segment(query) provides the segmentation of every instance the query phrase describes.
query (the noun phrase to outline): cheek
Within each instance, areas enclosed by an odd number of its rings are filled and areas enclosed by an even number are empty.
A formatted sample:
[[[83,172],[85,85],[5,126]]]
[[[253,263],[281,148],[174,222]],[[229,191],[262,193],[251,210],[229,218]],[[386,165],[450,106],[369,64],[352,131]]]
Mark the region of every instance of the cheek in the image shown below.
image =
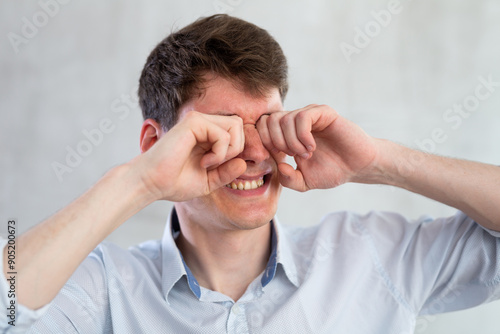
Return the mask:
[[[199,215],[199,212],[205,212],[211,208],[213,206],[210,199],[209,194],[208,196],[204,196],[195,198],[188,201],[182,202],[179,205],[183,206],[186,212],[188,212],[192,215]]]

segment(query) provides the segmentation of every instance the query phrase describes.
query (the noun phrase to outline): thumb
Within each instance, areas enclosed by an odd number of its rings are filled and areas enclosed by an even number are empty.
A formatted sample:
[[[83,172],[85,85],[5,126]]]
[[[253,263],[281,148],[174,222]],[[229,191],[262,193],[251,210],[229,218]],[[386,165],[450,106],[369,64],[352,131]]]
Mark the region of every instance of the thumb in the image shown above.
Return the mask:
[[[308,190],[304,180],[303,174],[300,170],[296,170],[290,165],[286,163],[279,163],[278,168],[280,175],[280,182],[283,186],[294,190],[303,192]]]
[[[238,158],[234,158],[218,166],[217,168],[207,171],[208,183],[209,189],[209,193],[227,184],[245,172],[247,167],[246,162],[242,159]]]

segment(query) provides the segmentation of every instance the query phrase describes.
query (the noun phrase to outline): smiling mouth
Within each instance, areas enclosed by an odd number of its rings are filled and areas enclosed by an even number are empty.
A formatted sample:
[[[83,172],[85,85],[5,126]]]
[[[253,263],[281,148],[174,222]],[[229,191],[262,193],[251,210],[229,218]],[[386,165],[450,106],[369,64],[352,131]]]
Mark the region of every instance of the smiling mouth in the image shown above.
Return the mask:
[[[229,188],[230,188],[234,190],[251,190],[256,189],[261,187],[265,184],[264,177],[265,176],[262,176],[257,179],[249,180],[237,179],[230,183],[225,186]]]

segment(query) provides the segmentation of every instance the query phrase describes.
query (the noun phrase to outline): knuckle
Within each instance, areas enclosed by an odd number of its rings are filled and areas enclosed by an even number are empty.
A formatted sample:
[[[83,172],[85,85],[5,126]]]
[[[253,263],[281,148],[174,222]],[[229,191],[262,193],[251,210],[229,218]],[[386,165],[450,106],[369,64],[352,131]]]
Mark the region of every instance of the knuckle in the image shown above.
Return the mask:
[[[301,122],[305,120],[308,116],[308,112],[304,110],[305,111],[301,111],[297,113],[296,118],[297,122]]]
[[[220,137],[223,141],[228,142],[230,141],[231,137],[230,133],[228,132],[224,132],[222,133],[221,133]]]
[[[287,126],[293,123],[293,117],[292,118],[290,114],[283,116],[279,121],[281,126]]]
[[[186,120],[187,119],[191,119],[196,118],[199,116],[199,113],[193,110],[190,111],[188,111],[185,115]]]
[[[270,115],[269,116],[267,119],[268,120],[268,124],[271,123],[275,123],[279,121],[282,116],[280,113],[274,113]]]
[[[232,115],[231,118],[236,125],[239,126],[243,127],[243,119],[237,115]]]
[[[200,113],[195,111],[188,111],[184,116],[182,120],[184,122],[187,124],[191,127],[196,127],[204,124],[203,123],[202,117]]]
[[[284,141],[281,140],[281,138],[272,137],[271,140],[273,146],[279,149],[283,149],[286,145],[285,146]]]
[[[307,108],[315,108],[319,106],[318,104],[310,104],[305,107]]]
[[[319,108],[326,112],[334,113],[336,111],[333,108],[328,105],[324,104],[320,104],[322,105],[318,105],[318,109]]]

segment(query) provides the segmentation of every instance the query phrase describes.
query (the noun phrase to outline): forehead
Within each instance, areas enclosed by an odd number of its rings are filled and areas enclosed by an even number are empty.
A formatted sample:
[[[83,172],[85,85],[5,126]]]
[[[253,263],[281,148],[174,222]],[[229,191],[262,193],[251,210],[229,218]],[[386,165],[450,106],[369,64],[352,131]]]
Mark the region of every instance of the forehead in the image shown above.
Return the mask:
[[[184,114],[192,110],[209,114],[232,115],[237,115],[242,118],[244,123],[254,123],[264,114],[269,114],[275,112],[282,111],[283,108],[278,88],[271,88],[264,97],[256,97],[243,90],[230,81],[220,77],[216,77],[207,81],[202,94],[189,101],[181,107],[179,116],[182,118]]]

